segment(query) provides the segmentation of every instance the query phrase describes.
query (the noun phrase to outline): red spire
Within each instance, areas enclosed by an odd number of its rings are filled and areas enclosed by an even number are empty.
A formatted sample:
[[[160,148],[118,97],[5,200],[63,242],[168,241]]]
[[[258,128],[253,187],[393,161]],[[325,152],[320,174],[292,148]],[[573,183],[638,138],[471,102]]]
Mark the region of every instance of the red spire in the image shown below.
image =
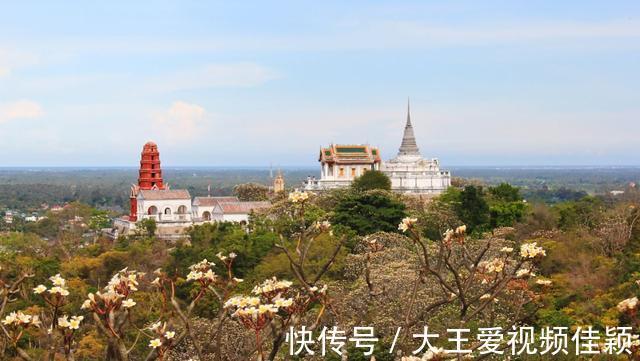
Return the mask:
[[[137,221],[137,194],[139,190],[165,189],[165,186],[163,182],[159,153],[156,143],[150,141],[145,144],[142,151],[141,156],[139,172],[138,185],[132,185],[130,197],[130,211],[129,220],[134,222]]]
[[[159,152],[157,145],[153,142],[147,142],[144,146],[141,155],[138,185],[142,190],[157,189],[164,189],[165,187],[163,183]]]

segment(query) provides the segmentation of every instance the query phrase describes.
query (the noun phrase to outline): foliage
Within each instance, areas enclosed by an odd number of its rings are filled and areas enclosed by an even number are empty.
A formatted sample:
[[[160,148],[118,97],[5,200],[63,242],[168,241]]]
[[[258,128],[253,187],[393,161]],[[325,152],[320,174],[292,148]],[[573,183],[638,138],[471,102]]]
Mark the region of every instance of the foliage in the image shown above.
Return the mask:
[[[349,194],[339,201],[331,218],[333,224],[342,225],[350,228],[360,235],[364,235],[380,231],[384,231],[391,232],[396,230],[399,222],[405,215],[405,205],[389,192],[378,190],[363,192],[357,192]]]
[[[261,184],[253,183],[243,183],[235,186],[233,190],[234,194],[242,201],[264,201],[268,200],[268,195],[269,191],[268,187]]]
[[[365,191],[378,189],[387,191],[391,190],[391,182],[388,176],[382,172],[377,170],[372,170],[365,172],[362,176],[358,177],[353,181],[351,186],[358,191]]]

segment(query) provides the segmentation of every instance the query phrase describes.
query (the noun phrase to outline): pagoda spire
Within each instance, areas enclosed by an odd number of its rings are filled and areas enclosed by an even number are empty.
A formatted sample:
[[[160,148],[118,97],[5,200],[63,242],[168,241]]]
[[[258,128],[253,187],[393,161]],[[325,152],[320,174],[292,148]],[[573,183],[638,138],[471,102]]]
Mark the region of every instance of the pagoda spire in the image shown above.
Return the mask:
[[[398,155],[420,155],[419,149],[417,145],[411,121],[410,114],[410,102],[408,98],[407,107],[407,119],[404,131],[402,142],[399,150]]]

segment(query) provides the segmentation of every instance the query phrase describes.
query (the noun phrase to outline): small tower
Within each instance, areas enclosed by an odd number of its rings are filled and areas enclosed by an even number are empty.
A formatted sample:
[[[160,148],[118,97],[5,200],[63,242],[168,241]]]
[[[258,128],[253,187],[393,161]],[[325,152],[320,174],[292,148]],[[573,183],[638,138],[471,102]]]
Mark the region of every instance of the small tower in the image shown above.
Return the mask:
[[[274,179],[273,184],[273,189],[275,194],[279,193],[284,192],[285,188],[285,183],[284,178],[281,171],[279,170],[277,175]]]
[[[167,188],[163,181],[160,163],[160,158],[158,148],[155,143],[150,141],[145,144],[142,149],[139,172],[138,183],[132,185],[130,195],[130,212],[129,219],[134,222],[137,221],[137,197],[139,190],[146,190],[157,189],[161,190]]]

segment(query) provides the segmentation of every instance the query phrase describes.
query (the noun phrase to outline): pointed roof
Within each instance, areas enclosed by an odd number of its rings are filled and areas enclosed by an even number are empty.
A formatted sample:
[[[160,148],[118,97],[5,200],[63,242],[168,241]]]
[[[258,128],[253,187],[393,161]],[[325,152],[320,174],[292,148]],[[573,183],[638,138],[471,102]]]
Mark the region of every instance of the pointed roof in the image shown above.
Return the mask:
[[[420,155],[420,151],[417,145],[413,129],[410,117],[410,105],[408,99],[407,108],[407,119],[404,131],[402,142],[399,150],[398,155]]]

